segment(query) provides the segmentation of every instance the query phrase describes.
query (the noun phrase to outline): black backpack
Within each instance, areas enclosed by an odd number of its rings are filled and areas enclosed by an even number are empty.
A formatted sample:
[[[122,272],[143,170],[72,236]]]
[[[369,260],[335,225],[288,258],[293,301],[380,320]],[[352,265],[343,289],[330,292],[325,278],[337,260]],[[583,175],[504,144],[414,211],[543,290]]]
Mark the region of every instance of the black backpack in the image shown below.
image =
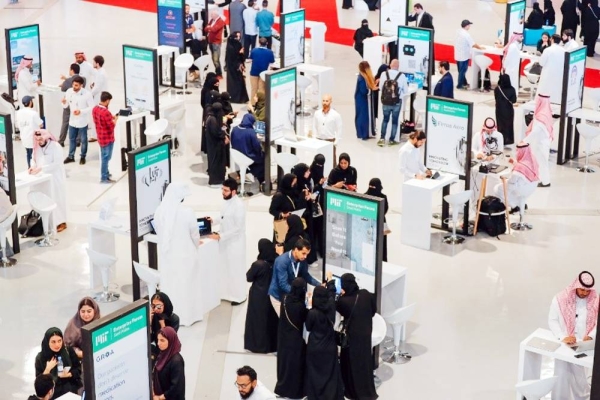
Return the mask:
[[[389,73],[386,69],[385,73],[387,78],[383,85],[381,97],[381,103],[384,105],[395,105],[399,104],[400,100],[398,86],[398,81],[397,81],[401,74],[399,71],[397,75],[394,79],[390,79]]]
[[[498,197],[492,196],[487,196],[481,200],[481,204],[478,223],[478,231],[483,230],[491,236],[497,237],[498,235],[504,234],[507,228],[506,225],[505,215],[506,209],[504,204]]]

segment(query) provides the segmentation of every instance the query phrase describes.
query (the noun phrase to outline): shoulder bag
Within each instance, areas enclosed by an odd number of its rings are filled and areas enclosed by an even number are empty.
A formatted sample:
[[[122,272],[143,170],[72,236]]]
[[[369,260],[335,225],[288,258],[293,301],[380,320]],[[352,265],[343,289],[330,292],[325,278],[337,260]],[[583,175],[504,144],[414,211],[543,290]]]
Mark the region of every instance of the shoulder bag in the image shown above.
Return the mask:
[[[297,330],[301,332],[301,331],[290,319],[287,312],[287,308],[285,302],[285,297],[283,303],[284,310],[286,317],[286,318],[291,325]]]
[[[355,301],[348,320],[343,320],[340,324],[340,329],[335,332],[336,338],[336,343],[340,348],[344,349],[349,347],[349,340],[347,332],[347,327],[348,327],[354,310],[356,306],[359,294],[357,294]]]
[[[38,237],[43,235],[44,233],[42,221],[40,214],[33,210],[26,214],[21,216],[20,223],[18,228],[18,232],[20,233],[23,238],[28,237]]]

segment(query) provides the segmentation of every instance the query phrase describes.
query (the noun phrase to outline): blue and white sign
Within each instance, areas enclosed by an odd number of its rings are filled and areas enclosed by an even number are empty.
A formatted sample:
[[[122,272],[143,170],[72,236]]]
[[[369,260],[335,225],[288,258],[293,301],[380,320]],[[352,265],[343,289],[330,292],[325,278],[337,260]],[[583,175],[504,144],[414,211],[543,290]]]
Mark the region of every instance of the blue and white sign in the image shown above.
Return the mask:
[[[183,0],[158,0],[158,9],[157,13],[158,19],[158,41],[159,45],[173,46],[182,49],[184,48],[184,6],[185,4]]]

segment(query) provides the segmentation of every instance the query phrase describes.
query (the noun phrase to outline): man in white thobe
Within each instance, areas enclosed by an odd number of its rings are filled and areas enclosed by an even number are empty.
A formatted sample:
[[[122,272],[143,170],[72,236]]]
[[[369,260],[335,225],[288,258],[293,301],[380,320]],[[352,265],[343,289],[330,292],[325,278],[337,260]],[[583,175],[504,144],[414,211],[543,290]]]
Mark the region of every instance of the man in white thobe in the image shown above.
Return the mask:
[[[595,282],[591,273],[583,271],[573,283],[553,298],[550,309],[548,320],[549,327],[555,337],[567,345],[573,345],[579,342],[593,340],[596,336],[596,326],[598,315],[598,294],[593,288]],[[565,361],[555,360],[555,369],[554,374],[558,378],[551,395],[552,400],[582,400],[589,399],[590,393],[590,386],[587,381],[585,368]]]
[[[504,147],[504,139],[501,133],[497,132],[496,125],[494,118],[488,117],[485,120],[480,132],[473,137],[472,142],[472,153],[477,160],[490,161],[494,161],[497,157],[496,152],[502,152]]]
[[[524,34],[515,32],[511,37],[508,44],[504,48],[503,66],[504,72],[510,76],[511,83],[518,94],[519,88],[520,64],[520,53]]]
[[[75,57],[76,63],[80,66],[80,70],[79,75],[85,78],[86,85],[91,88],[95,80],[95,69],[87,60],[85,53],[81,51],[75,53]]]
[[[542,70],[538,86],[538,93],[549,94],[551,103],[560,104],[561,102],[563,83],[563,75],[565,55],[565,49],[560,45],[561,41],[561,37],[556,34],[552,36],[552,45],[544,50],[540,59],[539,63],[542,67]]]
[[[102,92],[104,91],[108,92],[108,82],[105,69],[103,68],[104,62],[104,57],[100,55],[96,55],[93,60],[93,64],[95,71],[95,81],[91,85],[91,93],[93,97],[94,103],[96,105],[100,103],[100,97]],[[88,135],[90,143],[97,141],[97,137],[94,120],[91,117],[90,122],[90,131]]]
[[[574,38],[574,34],[572,30],[570,29],[566,29],[562,34],[563,47],[566,52],[569,52],[578,48],[579,48],[579,45]]]
[[[212,238],[219,241],[219,262],[221,297],[222,300],[230,301],[234,305],[238,305],[244,302],[247,298],[248,289],[246,279],[246,269],[247,271],[245,244],[246,240],[245,229],[246,210],[242,199],[237,196],[238,184],[234,179],[228,178],[222,183],[222,194],[225,201],[221,211],[220,231],[211,235]]]
[[[426,168],[422,160],[420,149],[424,144],[426,140],[426,136],[424,132],[417,132],[419,131],[411,133],[407,142],[399,149],[399,167],[400,171],[404,176],[404,181],[415,178],[418,179],[424,179],[428,176],[431,176],[431,171]]]
[[[276,396],[266,388],[267,387],[258,380],[256,371],[251,366],[243,366],[237,370],[237,376],[235,384],[238,389],[240,400],[275,400]]]
[[[531,150],[539,166],[539,175],[540,181],[538,186],[543,187],[549,187],[551,183],[550,180],[550,167],[549,160],[551,144],[554,138],[553,129],[553,119],[549,96],[543,94],[543,92],[538,92],[536,99],[536,104],[534,112],[533,120],[527,128],[524,141],[531,145]]]

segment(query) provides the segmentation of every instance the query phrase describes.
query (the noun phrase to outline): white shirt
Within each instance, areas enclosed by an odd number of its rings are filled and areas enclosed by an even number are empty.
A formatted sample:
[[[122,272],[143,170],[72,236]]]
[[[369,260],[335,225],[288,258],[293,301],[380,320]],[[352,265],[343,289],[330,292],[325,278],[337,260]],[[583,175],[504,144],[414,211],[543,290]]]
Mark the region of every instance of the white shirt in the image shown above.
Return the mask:
[[[458,31],[458,35],[455,42],[454,56],[456,61],[465,61],[471,59],[471,52],[473,47],[475,43],[474,41],[466,29],[462,28]]]
[[[319,139],[328,140],[335,139],[334,144],[335,146],[340,142],[342,135],[342,119],[339,113],[332,108],[330,108],[328,113],[324,114],[322,109],[315,111],[313,121],[313,132],[316,138]]]
[[[381,74],[379,84],[380,93],[381,93],[386,80],[388,80],[388,73],[389,75],[389,79],[394,80],[400,74],[400,70],[391,69],[391,68]],[[401,74],[397,81],[398,85],[400,99],[402,100],[406,94],[408,90],[407,80],[405,75]]]
[[[33,135],[35,130],[40,128],[43,122],[40,117],[37,111],[33,108],[26,107],[22,106],[21,109],[16,112],[16,122],[18,129],[19,127],[21,141],[24,147],[29,149],[33,149]]]
[[[472,138],[472,149],[471,149],[475,156],[481,153],[485,155],[489,155],[493,151],[503,151],[504,147],[503,137],[502,134],[495,130],[489,135],[481,131]],[[482,135],[485,135],[486,139],[485,144],[482,143]]]
[[[94,82],[94,86],[91,91],[95,103],[99,103],[101,94],[104,91],[108,91],[108,82],[105,69],[104,68],[100,68],[96,70],[96,73]]]
[[[552,301],[549,314],[548,321],[549,327],[555,337],[562,340],[567,336],[566,325],[558,304],[557,297],[555,296]],[[578,341],[582,340],[586,336],[587,324],[587,299],[582,299],[578,297],[576,299],[576,313],[575,330],[574,334]],[[596,339],[596,331],[597,327],[594,327],[590,332],[588,336]]]
[[[571,39],[566,43],[564,44],[563,48],[567,51],[575,50],[575,49],[579,48],[579,44],[573,39]]]
[[[78,128],[84,127],[88,125],[89,116],[94,106],[94,102],[91,94],[86,88],[82,88],[76,93],[73,88],[69,88],[65,93],[66,103],[62,104],[63,108],[70,107],[70,112],[69,125]],[[80,114],[75,116],[74,112],[75,110],[79,110]]]
[[[243,12],[244,29],[244,33],[247,35],[253,36],[258,34],[258,31],[256,23],[256,16],[259,11],[253,8],[247,7]]]
[[[262,382],[258,381],[257,385],[254,389],[253,393],[248,398],[248,400],[275,400],[276,396],[268,390]],[[240,395],[239,397],[237,398],[242,399]]]
[[[539,62],[542,67],[537,93],[544,95],[549,95],[551,99],[551,103],[560,104],[562,96],[562,84],[563,74],[565,53],[565,49],[557,44],[552,44],[550,47],[546,48],[542,54]]]
[[[79,65],[80,69],[79,75],[85,78],[86,78],[86,85],[92,85],[90,84],[94,81],[95,75],[95,71],[92,65],[87,61],[83,61],[81,64],[77,64]]]
[[[420,149],[416,147],[409,141],[400,148],[399,153],[399,167],[400,171],[404,174],[404,181],[415,178],[417,174],[425,174],[427,170],[422,160]]]
[[[38,98],[37,85],[33,80],[33,76],[28,68],[25,68],[20,71],[19,76],[17,81],[18,99],[18,103],[21,104],[23,97],[28,96],[32,96],[37,101]]]

